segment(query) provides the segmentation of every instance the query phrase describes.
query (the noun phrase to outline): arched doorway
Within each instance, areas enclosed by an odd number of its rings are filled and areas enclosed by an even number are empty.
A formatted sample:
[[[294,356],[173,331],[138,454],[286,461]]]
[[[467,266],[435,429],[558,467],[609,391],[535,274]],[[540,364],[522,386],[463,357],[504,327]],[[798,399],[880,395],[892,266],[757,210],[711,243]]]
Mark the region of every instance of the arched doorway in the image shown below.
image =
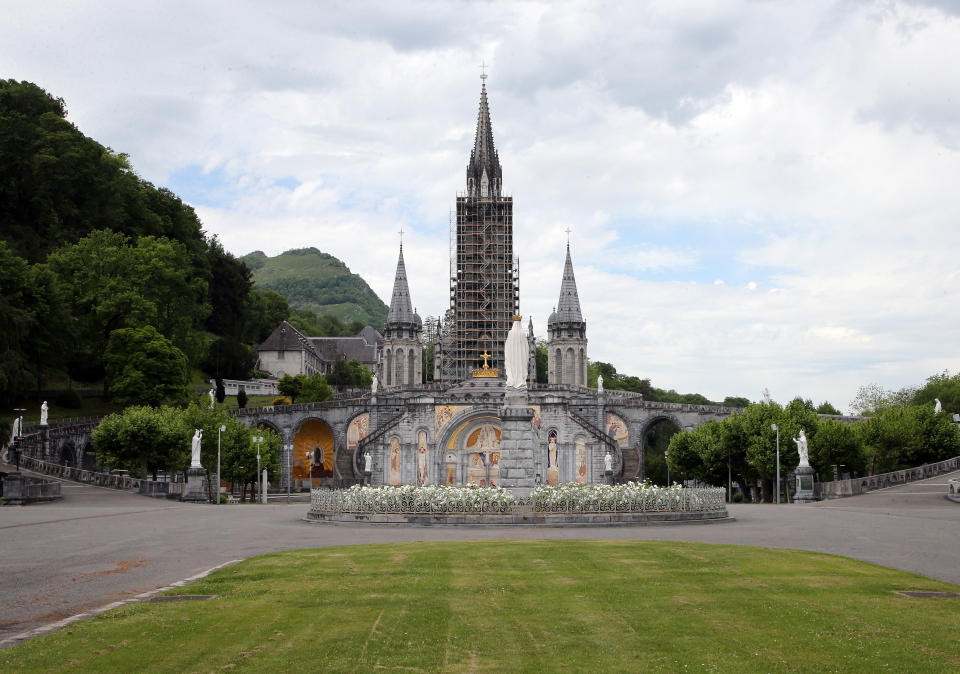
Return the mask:
[[[334,438],[332,430],[325,422],[315,419],[307,419],[300,427],[294,436],[293,449],[293,468],[292,473],[294,481],[299,481],[306,486],[318,486],[332,480],[334,461]]]
[[[460,421],[454,420],[445,425],[443,432],[439,433],[437,445],[438,469],[437,480],[427,478],[429,483],[439,483],[451,486],[471,484],[479,486],[500,486],[500,443],[501,439],[500,420],[488,411],[473,410],[466,419],[459,415]]]
[[[650,422],[644,429],[643,437],[644,459],[644,477],[650,480],[653,484],[662,485],[667,485],[668,475],[665,453],[673,436],[682,430],[679,424],[673,419],[666,417],[659,417]],[[678,481],[679,475],[670,473],[670,482]]]

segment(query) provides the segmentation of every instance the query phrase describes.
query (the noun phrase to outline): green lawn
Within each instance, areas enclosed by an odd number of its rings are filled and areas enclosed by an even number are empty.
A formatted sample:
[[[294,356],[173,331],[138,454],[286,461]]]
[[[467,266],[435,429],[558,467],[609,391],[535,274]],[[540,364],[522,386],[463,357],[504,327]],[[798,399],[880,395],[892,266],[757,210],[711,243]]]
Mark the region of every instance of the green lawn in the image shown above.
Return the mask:
[[[914,599],[892,594],[895,589],[958,591],[960,587],[839,557],[796,551],[664,542],[488,541],[357,546],[271,554],[220,571],[176,593],[221,595],[215,600],[130,605],[0,653],[0,671],[368,671],[376,669],[420,671],[763,671],[957,671],[960,667],[960,599]]]

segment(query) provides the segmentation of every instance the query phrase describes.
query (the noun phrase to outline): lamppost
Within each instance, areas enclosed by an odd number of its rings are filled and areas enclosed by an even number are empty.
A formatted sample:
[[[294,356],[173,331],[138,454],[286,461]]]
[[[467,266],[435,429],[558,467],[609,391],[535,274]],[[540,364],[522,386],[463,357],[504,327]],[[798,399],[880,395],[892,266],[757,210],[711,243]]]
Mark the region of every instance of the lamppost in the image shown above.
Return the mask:
[[[779,438],[779,430],[778,425],[774,423],[775,424],[771,424],[771,430],[776,431],[776,470],[777,474],[776,483],[776,503],[780,505],[780,461]]]
[[[307,474],[311,481],[310,484],[310,488],[312,491],[312,462],[314,453],[306,450],[305,454],[307,470]]]
[[[226,425],[221,425],[218,429],[218,448],[217,469],[216,473],[217,477],[216,488],[216,492],[217,504],[221,503],[220,502],[221,470],[221,434],[226,431]]]
[[[287,504],[290,505],[291,494],[292,472],[292,446],[284,452],[286,453],[288,461],[287,488]]]
[[[262,502],[262,496],[260,482],[260,446],[263,440],[262,434],[261,436],[256,436],[252,438],[253,442],[257,443],[257,470],[256,477],[258,502]]]
[[[727,499],[728,503],[732,503],[732,473],[730,452],[728,447],[728,490]]]
[[[669,464],[668,455],[669,454],[668,450],[665,450],[665,460],[667,471],[667,486],[669,487],[671,483],[670,480],[670,468]]]

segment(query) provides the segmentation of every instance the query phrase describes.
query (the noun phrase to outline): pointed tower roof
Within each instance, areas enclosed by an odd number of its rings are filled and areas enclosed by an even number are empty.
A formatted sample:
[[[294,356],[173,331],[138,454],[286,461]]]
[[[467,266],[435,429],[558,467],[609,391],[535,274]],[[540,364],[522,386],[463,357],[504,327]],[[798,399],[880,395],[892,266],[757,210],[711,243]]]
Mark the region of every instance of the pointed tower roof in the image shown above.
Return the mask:
[[[551,321],[570,322],[583,322],[578,294],[570,252],[570,248],[568,243],[559,299],[556,312],[550,316]]]
[[[413,323],[415,320],[411,302],[401,243],[391,302],[387,319],[387,324],[396,323]]]
[[[483,75],[484,81],[482,85],[474,147],[472,151],[467,169],[467,187],[472,195],[479,194],[478,190],[485,173],[490,186],[491,193],[495,196],[499,195],[502,176],[502,170],[494,143],[485,83],[486,75]],[[471,190],[471,177],[473,181],[473,190]]]

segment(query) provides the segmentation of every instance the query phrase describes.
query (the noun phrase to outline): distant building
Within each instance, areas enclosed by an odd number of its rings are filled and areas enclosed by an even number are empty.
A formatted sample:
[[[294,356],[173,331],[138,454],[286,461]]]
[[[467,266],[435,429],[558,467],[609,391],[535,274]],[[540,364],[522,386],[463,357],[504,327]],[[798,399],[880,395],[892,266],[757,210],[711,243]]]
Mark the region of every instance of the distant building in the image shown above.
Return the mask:
[[[273,377],[280,378],[287,374],[294,376],[301,374],[312,376],[317,373],[325,375],[329,373],[336,361],[341,358],[348,360],[355,359],[372,372],[377,371],[383,340],[383,336],[371,326],[367,326],[355,337],[307,337],[287,321],[283,321],[278,327],[255,351],[257,360],[256,369],[268,373]]]

